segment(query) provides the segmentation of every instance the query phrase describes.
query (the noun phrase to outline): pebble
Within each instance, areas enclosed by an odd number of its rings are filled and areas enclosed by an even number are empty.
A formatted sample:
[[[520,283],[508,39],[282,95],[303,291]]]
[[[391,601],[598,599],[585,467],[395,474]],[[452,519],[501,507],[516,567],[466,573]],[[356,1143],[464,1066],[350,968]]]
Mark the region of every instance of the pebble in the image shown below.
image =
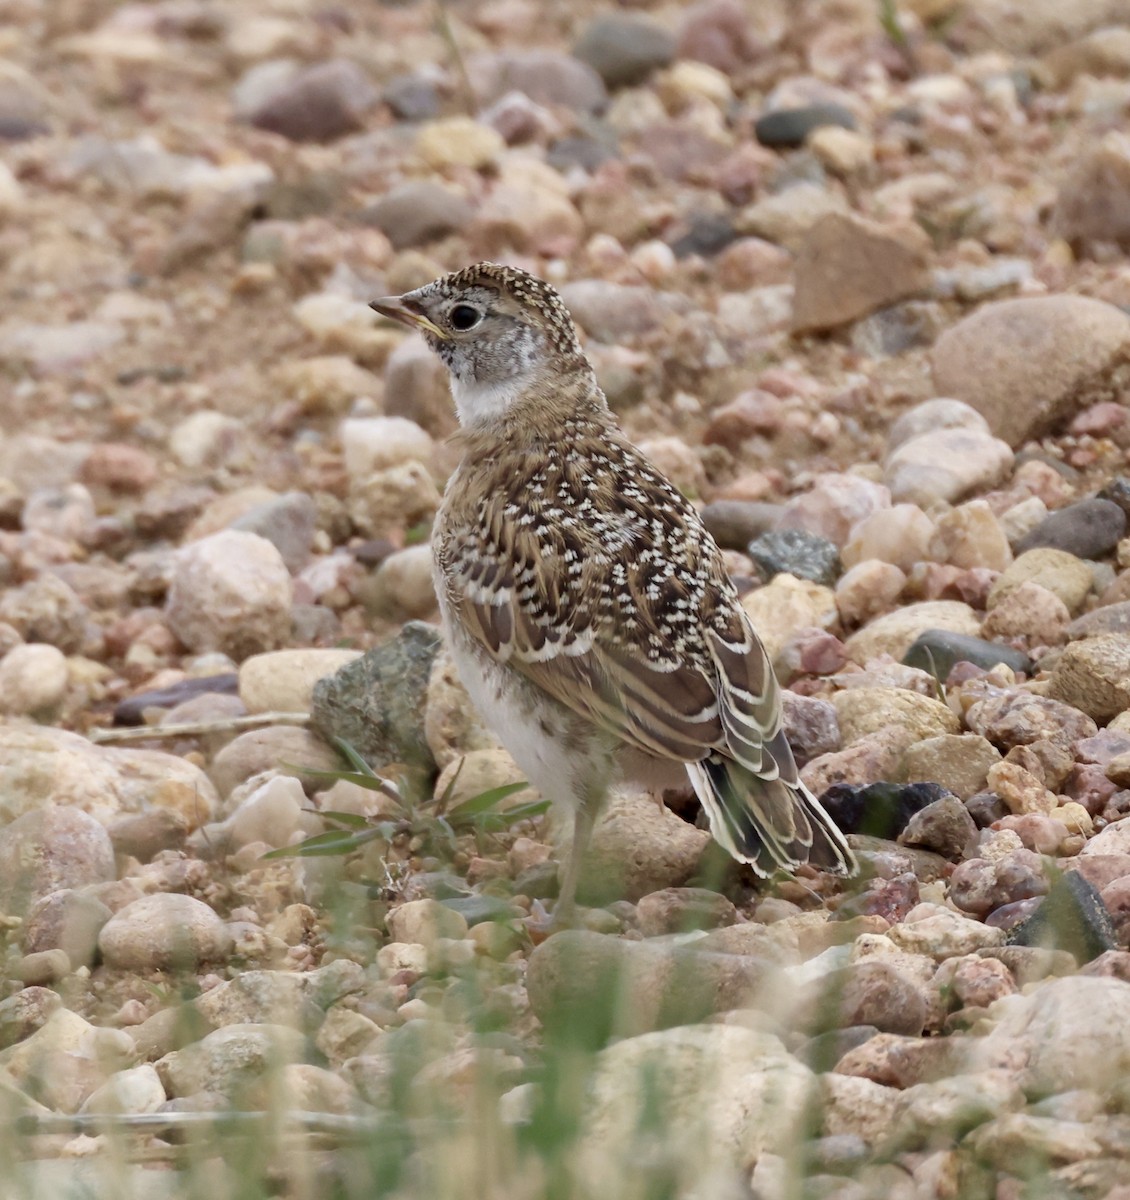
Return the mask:
[[[647,938],[676,933],[684,933],[698,929],[708,929],[735,925],[738,919],[737,911],[730,901],[717,893],[701,888],[667,888],[641,897],[636,906],[636,921],[641,933]]]
[[[676,49],[675,37],[662,26],[642,15],[613,13],[595,18],[585,26],[572,50],[573,56],[594,69],[609,89],[634,86],[643,82],[653,71],[670,63],[674,57]]]
[[[1030,646],[1055,646],[1065,642],[1071,620],[1070,613],[1061,599],[1047,588],[1029,579],[1004,595],[987,615],[982,626],[982,634],[988,638],[1025,638]]]
[[[965,661],[988,671],[1002,662],[1013,671],[1031,673],[1032,661],[1022,651],[977,637],[946,630],[930,629],[920,634],[903,655],[902,661],[907,665],[917,667],[935,676],[940,683],[944,683],[957,663]]]
[[[974,429],[952,427],[935,430],[901,441],[889,455],[884,465],[884,481],[896,502],[908,502],[927,508],[940,501],[953,503],[972,493],[993,488],[1008,476],[1015,459],[1008,443]]]
[[[248,103],[238,88],[235,104],[237,115],[255,127],[279,134],[294,142],[329,142],[363,128],[365,115],[378,101],[379,93],[364,70],[352,60],[335,59],[297,70],[287,70],[257,103]],[[239,87],[245,87],[246,77]]]
[[[1106,137],[1098,145],[1089,146],[1070,166],[1066,177],[1059,189],[1051,219],[1051,227],[1055,234],[1075,246],[1087,251],[1097,244],[1125,245],[1130,242],[1130,221],[1126,215],[1130,197],[1130,152],[1123,137]]]
[[[275,546],[289,572],[295,574],[302,570],[311,559],[317,528],[318,513],[315,501],[304,492],[292,491],[250,509],[231,523],[230,528],[258,535]]]
[[[1034,582],[1055,594],[1073,615],[1078,613],[1092,588],[1094,578],[1092,568],[1073,554],[1055,548],[1041,547],[1024,552],[1009,565],[992,586],[988,597],[987,606],[990,612],[1002,600],[1023,583]]]
[[[284,1064],[302,1059],[305,1048],[305,1034],[282,1025],[265,1023],[244,1023],[229,1025],[211,1032],[199,1040],[159,1059],[155,1066],[167,1093],[173,1098],[192,1096],[205,1092],[217,1094],[230,1100],[245,1091],[250,1081]]]
[[[826,585],[833,585],[841,569],[838,549],[828,540],[802,530],[781,530],[765,533],[750,541],[746,550],[767,580],[786,572],[795,577]]]
[[[194,470],[206,467],[215,467],[234,461],[244,454],[247,436],[243,423],[236,418],[220,412],[202,410],[185,418],[173,427],[168,438],[168,448],[182,466]]]
[[[967,855],[976,842],[977,829],[971,816],[957,797],[946,797],[932,803],[912,816],[906,827],[899,836],[899,842],[904,845],[930,850],[952,860],[959,860]]]
[[[21,933],[21,944],[25,954],[32,955],[57,949],[64,953],[70,965],[68,969],[93,965],[100,931],[112,915],[108,907],[94,896],[72,887],[63,887],[44,896],[29,908]]]
[[[202,963],[222,961],[231,949],[231,937],[225,924],[207,904],[190,896],[173,893],[156,893],[133,901],[117,911],[101,930],[98,942],[100,952],[108,966],[133,971],[168,970],[197,970]]]
[[[936,536],[931,548],[934,559],[965,570],[995,572],[1004,570],[1013,560],[1013,554],[1004,530],[985,500],[970,500],[939,517],[936,522]]]
[[[57,804],[47,804],[15,818],[0,829],[0,907],[4,912],[24,914],[45,897],[56,891],[110,881],[116,878],[113,848],[104,826],[85,812]]]
[[[433,899],[420,899],[402,903],[390,912],[387,919],[390,935],[395,942],[419,945],[433,949],[439,939],[460,939],[466,936],[468,928],[466,919],[458,912]]]
[[[665,888],[683,886],[696,869],[700,856],[710,840],[708,833],[693,826],[647,795],[624,790],[614,791],[597,821],[582,869],[578,895],[583,900],[637,899]]]
[[[928,631],[937,630],[974,637],[979,633],[980,623],[972,609],[966,604],[956,601],[926,601],[905,606],[894,612],[878,617],[852,635],[845,644],[850,658],[861,665],[886,653],[900,662],[917,638]]]
[[[1083,500],[1052,513],[1016,543],[1015,549],[1018,554],[1039,547],[1049,547],[1070,553],[1081,559],[1098,559],[1111,552],[1126,533],[1127,518],[1123,508],[1109,500],[1093,498]]]
[[[602,280],[589,279],[575,281],[561,287],[561,295],[575,320],[592,337],[603,342],[614,343],[655,330],[663,320],[664,308],[661,297],[651,288],[618,284]]]
[[[304,769],[313,772],[339,770],[342,765],[338,756],[326,743],[306,729],[290,725],[276,725],[248,731],[234,738],[214,756],[209,768],[209,775],[214,786],[212,790],[227,799],[237,786],[253,776],[272,770],[293,773],[302,779]],[[316,785],[316,773],[303,779],[311,788]]]
[[[795,148],[803,145],[811,133],[818,129],[833,126],[853,131],[857,125],[854,116],[845,106],[834,104],[815,104],[803,107],[779,109],[762,114],[754,124],[754,133],[761,144],[774,149]]]
[[[361,397],[379,397],[382,390],[380,379],[344,354],[316,356],[282,362],[275,368],[272,377],[278,383],[283,394],[296,402],[304,413],[314,414],[337,415],[347,410]]]
[[[403,340],[390,355],[385,366],[385,414],[391,418],[404,418],[421,427],[434,438],[444,437],[455,429],[456,423],[448,382],[447,372],[442,362],[429,348],[421,336],[413,336]]]
[[[281,555],[272,543],[256,534],[228,529],[183,547],[176,555],[166,605],[166,615],[170,628],[184,644],[197,653],[218,650],[238,660],[283,645],[290,635],[291,578]]]
[[[1059,295],[996,301],[985,304],[940,336],[932,352],[933,378],[939,393],[966,401],[986,418],[994,435],[1014,447],[1050,429],[1102,395],[1130,337],[1130,318],[1113,306],[1084,296]]]
[[[501,135],[491,127],[466,116],[452,116],[424,123],[420,128],[416,138],[416,151],[427,165],[439,171],[455,168],[483,169],[495,162],[505,149],[505,143]]]
[[[335,737],[345,739],[374,767],[394,762],[428,770],[434,761],[424,729],[424,712],[429,690],[429,676],[441,641],[434,627],[417,621],[409,622],[399,634],[315,685],[311,726],[331,743]]]
[[[1098,721],[1104,722],[1130,708],[1130,635],[1108,634],[1069,643],[1056,661],[1048,686],[1048,694]]]
[[[468,59],[468,72],[482,101],[489,104],[511,91],[521,92],[537,103],[549,108],[560,106],[581,114],[593,113],[604,108],[608,100],[608,94],[600,75],[590,66],[569,55],[546,50],[533,49],[520,51],[510,50],[494,54],[476,55]]]
[[[371,578],[359,591],[359,596],[369,610],[387,619],[399,621],[428,618],[435,613],[437,602],[434,584],[433,555],[430,545],[409,547],[393,553],[383,560]]]
[[[907,582],[906,574],[895,565],[875,559],[865,559],[849,569],[840,577],[835,588],[836,602],[842,622],[848,626],[863,624],[889,610],[893,607]]]
[[[985,788],[988,771],[1002,758],[998,750],[986,739],[977,734],[943,734],[923,739],[907,749],[905,760],[907,782],[936,782],[963,801],[967,801]]]
[[[361,651],[345,649],[288,649],[250,656],[241,663],[238,676],[239,695],[248,712],[309,712],[312,704],[313,689],[317,682],[360,656]]]
[[[465,229],[474,216],[474,206],[459,192],[431,181],[410,181],[391,189],[358,213],[358,221],[381,230],[397,250],[424,245]]]
[[[5,588],[0,595],[0,619],[16,630],[25,642],[50,644],[65,654],[81,651],[85,638],[88,609],[73,589],[57,575],[46,573],[19,586]]]
[[[700,514],[703,523],[722,549],[745,551],[752,541],[771,531],[781,516],[781,506],[758,501],[740,500],[716,500],[705,505]]]
[[[851,214],[830,213],[813,224],[800,242],[794,267],[794,296],[791,329],[795,332],[823,331],[853,321],[889,304],[927,290],[928,242],[924,235],[890,229]]]
[[[958,732],[959,721],[946,705],[937,700],[912,692],[895,688],[856,687],[834,694],[833,699],[843,744],[847,746],[868,735],[888,728],[905,731],[908,744],[927,738]]]
[[[410,462],[429,463],[435,459],[436,447],[433,438],[415,422],[402,416],[383,416],[367,418],[351,418],[342,422],[339,433],[345,464],[351,480],[361,482],[374,473]]]
[[[844,565],[850,568],[864,561],[877,560],[891,564],[908,573],[916,564],[929,558],[937,530],[933,522],[916,504],[897,504],[892,507],[879,509],[861,520],[854,526],[841,554]]]
[[[167,1098],[157,1070],[150,1064],[145,1064],[119,1071],[89,1095],[83,1103],[79,1111],[85,1114],[111,1115],[157,1113],[165,1103]]]
[[[783,247],[795,254],[799,253],[809,234],[825,217],[845,214],[846,204],[839,192],[813,183],[799,183],[778,193],[764,197],[745,207],[735,216],[735,229],[741,236],[754,236]]]
[[[826,629],[836,617],[835,598],[830,588],[782,573],[762,587],[741,597],[742,606],[750,617],[771,659],[777,659],[792,636],[800,630],[813,628]]]
[[[802,529],[825,538],[834,544],[842,547],[857,524],[872,513],[890,507],[891,497],[887,487],[856,475],[827,473],[817,476],[809,490],[789,500],[780,516],[778,525],[779,529]]]
[[[54,646],[40,643],[25,643],[12,648],[0,660],[0,709],[10,714],[48,719],[60,706],[66,693],[69,678],[66,656]]]

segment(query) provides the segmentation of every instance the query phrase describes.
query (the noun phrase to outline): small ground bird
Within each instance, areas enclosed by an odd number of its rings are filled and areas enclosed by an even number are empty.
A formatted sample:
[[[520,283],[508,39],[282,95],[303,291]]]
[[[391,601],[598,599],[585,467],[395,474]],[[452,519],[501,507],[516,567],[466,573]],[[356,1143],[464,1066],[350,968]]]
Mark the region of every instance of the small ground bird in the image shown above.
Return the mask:
[[[547,798],[574,813],[575,839],[563,873],[555,922],[570,921],[582,856],[609,784],[621,777],[655,784],[686,773],[708,816],[713,836],[730,854],[762,874],[808,862],[842,874],[855,871],[855,860],[841,832],[801,781],[783,730],[779,688],[770,661],[724,569],[720,552],[692,505],[626,438],[608,407],[561,298],[548,284],[519,269],[481,262],[405,294],[373,302],[375,311],[421,331],[447,367],[460,426],[461,463],[450,479],[433,534],[437,594],[452,653],[470,696],[533,785]]]

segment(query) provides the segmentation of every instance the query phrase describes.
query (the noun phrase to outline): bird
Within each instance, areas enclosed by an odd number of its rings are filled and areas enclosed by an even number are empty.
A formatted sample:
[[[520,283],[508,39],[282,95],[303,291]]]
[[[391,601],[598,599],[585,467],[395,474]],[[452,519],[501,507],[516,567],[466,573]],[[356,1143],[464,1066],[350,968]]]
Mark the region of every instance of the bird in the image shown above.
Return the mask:
[[[761,877],[809,863],[841,875],[855,874],[857,863],[842,832],[802,781],[784,731],[780,684],[711,535],[692,504],[624,434],[602,391],[567,307],[552,285],[514,266],[480,261],[403,294],[372,301],[375,312],[420,332],[447,368],[459,427],[453,438],[462,456],[449,480],[432,531],[434,575],[442,625],[455,665],[472,701],[541,796],[573,815],[573,843],[562,869],[553,923],[566,926],[575,918],[578,879],[594,823],[614,782],[690,780],[718,844]]]

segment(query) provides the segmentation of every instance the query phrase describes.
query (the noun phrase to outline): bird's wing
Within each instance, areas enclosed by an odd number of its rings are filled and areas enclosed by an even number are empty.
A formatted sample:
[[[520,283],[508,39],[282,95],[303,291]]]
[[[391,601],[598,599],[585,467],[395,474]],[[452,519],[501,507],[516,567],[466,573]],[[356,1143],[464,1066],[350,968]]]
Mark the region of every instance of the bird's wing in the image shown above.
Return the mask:
[[[719,749],[758,774],[771,764],[762,748],[780,729],[777,685],[769,660],[722,568],[715,548],[688,504],[677,525],[678,548],[656,545],[657,524],[649,513],[650,553],[633,553],[631,546],[611,551],[585,527],[527,530],[505,522],[507,545],[488,535],[493,522],[480,523],[478,533],[438,551],[450,604],[465,631],[494,658],[517,670],[559,702],[645,753],[682,762],[697,762]],[[690,544],[685,521],[693,520]]]

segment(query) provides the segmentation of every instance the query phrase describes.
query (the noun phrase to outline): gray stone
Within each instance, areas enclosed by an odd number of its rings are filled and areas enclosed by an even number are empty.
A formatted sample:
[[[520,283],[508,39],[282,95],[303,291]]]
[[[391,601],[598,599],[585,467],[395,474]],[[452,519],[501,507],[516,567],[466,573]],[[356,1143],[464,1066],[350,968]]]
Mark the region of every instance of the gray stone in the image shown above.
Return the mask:
[[[24,914],[46,896],[65,888],[80,888],[88,884],[107,882],[116,878],[113,848],[105,828],[92,817],[78,809],[49,804],[44,807],[24,814],[0,829],[0,909],[7,914]]]
[[[755,501],[731,500],[717,500],[706,505],[700,514],[704,524],[721,547],[744,552],[751,541],[774,528],[779,520],[783,510],[781,505]]]
[[[952,860],[960,859],[970,852],[976,842],[977,827],[963,803],[956,797],[943,797],[913,815],[898,839],[901,844],[932,851]]]
[[[1065,551],[1084,559],[1097,559],[1110,552],[1125,534],[1127,523],[1126,513],[1118,504],[1110,500],[1090,498],[1075,503],[1052,513],[1015,545],[1014,550],[1018,554],[1037,547],[1049,547]]]
[[[314,500],[304,492],[292,491],[255,507],[231,523],[229,528],[256,534],[272,543],[279,552],[288,570],[294,575],[310,561],[317,526],[318,512]]]
[[[101,930],[98,945],[108,966],[134,971],[165,970],[195,970],[203,963],[220,961],[230,952],[232,940],[225,924],[208,905],[190,896],[174,893],[156,893],[133,901],[118,911]]]
[[[311,66],[291,74],[244,116],[250,124],[298,142],[327,142],[362,129],[364,114],[378,102],[379,94],[366,73],[352,61],[337,59]]]
[[[1031,659],[1021,651],[979,638],[944,630],[928,630],[918,636],[902,658],[903,664],[927,671],[943,684],[956,663],[962,661],[987,669],[1002,663],[1019,672],[1030,673],[1032,669]]]
[[[473,205],[458,192],[431,181],[413,180],[394,187],[357,215],[361,223],[378,228],[387,236],[395,249],[421,246],[452,233],[465,230],[475,214]]]
[[[773,148],[794,148],[802,145],[811,131],[822,126],[836,126],[848,129],[856,129],[856,121],[851,111],[839,104],[815,104],[800,107],[779,109],[765,113],[756,120],[754,128],[755,136],[762,145]]]
[[[838,550],[834,543],[818,535],[802,530],[790,529],[764,533],[749,543],[747,551],[762,573],[766,581],[781,573],[787,573],[796,577],[827,585],[834,584],[842,570]]]
[[[527,50],[473,56],[468,62],[468,70],[483,103],[489,103],[512,91],[522,92],[537,103],[548,107],[561,106],[583,113],[592,113],[603,107],[607,101],[607,92],[600,76],[592,67],[568,55],[546,50]]]
[[[676,44],[674,36],[654,21],[641,15],[612,13],[599,16],[587,24],[572,51],[574,56],[594,69],[609,88],[632,86],[643,82],[653,71],[670,63],[675,55]]]
[[[434,761],[425,736],[424,716],[429,676],[441,639],[435,627],[415,621],[408,623],[398,635],[315,685],[311,726],[329,742],[339,737],[350,743],[375,768],[397,761],[425,773],[434,769]]]

